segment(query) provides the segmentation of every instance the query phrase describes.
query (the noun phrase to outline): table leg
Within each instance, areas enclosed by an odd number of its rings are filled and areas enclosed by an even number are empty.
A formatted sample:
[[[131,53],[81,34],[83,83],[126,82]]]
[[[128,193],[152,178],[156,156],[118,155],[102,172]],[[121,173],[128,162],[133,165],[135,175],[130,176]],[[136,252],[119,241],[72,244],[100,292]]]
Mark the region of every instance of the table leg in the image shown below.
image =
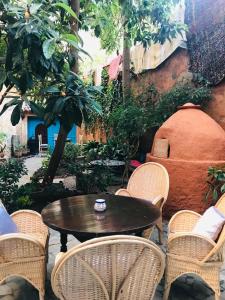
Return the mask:
[[[62,234],[60,234],[61,248],[61,252],[67,252],[67,234],[60,233]]]

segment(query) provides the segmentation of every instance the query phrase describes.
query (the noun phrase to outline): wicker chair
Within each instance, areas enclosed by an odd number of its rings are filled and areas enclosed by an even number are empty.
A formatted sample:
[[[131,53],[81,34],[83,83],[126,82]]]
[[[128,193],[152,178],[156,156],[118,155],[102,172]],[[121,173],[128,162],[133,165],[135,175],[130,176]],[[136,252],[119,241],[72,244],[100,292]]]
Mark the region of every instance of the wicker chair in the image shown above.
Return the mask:
[[[162,213],[163,204],[164,205],[167,199],[169,190],[169,176],[167,170],[160,164],[152,162],[148,162],[143,164],[136,169],[132,174],[130,178],[126,189],[119,189],[116,193],[116,195],[136,197],[148,200],[159,207]],[[156,225],[159,232],[159,240],[162,244],[163,237],[163,233],[162,214]],[[153,230],[152,228],[145,231],[144,232],[143,236],[149,239]]]
[[[48,240],[48,228],[43,223],[40,215],[36,212],[29,210],[20,210],[11,215],[19,230],[19,233],[11,234],[7,234],[0,236],[0,284],[9,277],[14,276],[22,277],[32,284],[39,292],[39,296],[40,300],[44,300],[45,288],[46,264],[46,255]]]
[[[164,255],[160,249],[153,243],[145,239],[131,236],[108,236],[110,237],[97,238],[78,245],[62,255],[57,262],[53,270],[51,278],[52,287],[55,294],[59,299],[67,300],[80,299],[91,300],[95,299],[108,300],[131,300],[149,300],[153,299],[156,287],[162,277],[164,270]]]
[[[215,293],[215,299],[220,300],[220,286],[219,277],[221,265],[223,264],[223,247],[225,240],[225,225],[223,228],[216,242],[208,238],[198,235],[190,233],[200,217],[198,213],[191,211],[185,210],[177,213],[172,217],[169,223],[168,253],[167,254],[166,279],[165,286],[164,300],[168,299],[171,285],[176,279],[184,274],[193,273],[197,275],[203,279]],[[225,215],[225,193],[219,200],[215,206]]]

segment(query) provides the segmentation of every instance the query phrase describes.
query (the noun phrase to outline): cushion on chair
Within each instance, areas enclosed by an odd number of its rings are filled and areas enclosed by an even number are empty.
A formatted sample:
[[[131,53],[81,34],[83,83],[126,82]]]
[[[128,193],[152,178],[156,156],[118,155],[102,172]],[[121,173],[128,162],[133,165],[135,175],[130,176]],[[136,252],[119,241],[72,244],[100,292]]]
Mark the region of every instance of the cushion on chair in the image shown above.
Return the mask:
[[[3,206],[0,206],[0,235],[11,233],[17,233],[18,231],[16,224],[14,222]]]
[[[199,219],[196,224],[192,231],[192,233],[201,235],[211,239],[215,241],[217,238],[225,222],[225,216],[215,207],[213,206],[208,209],[205,212]]]

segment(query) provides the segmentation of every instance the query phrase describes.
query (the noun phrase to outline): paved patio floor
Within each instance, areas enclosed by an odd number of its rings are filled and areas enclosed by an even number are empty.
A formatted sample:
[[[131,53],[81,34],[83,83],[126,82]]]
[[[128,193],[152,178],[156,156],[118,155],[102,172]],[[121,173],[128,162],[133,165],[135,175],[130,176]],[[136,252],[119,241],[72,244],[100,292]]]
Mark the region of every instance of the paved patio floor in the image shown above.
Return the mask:
[[[214,295],[210,288],[203,282],[198,278],[191,275],[183,276],[172,285],[170,296],[170,300],[214,300]],[[38,294],[36,290],[29,284],[25,280],[18,278],[12,278],[0,286],[0,300],[38,300]],[[55,300],[57,299],[54,295],[51,289],[50,276],[52,269],[54,265],[55,255],[59,252],[60,248],[60,240],[59,235],[56,231],[50,230],[49,252],[48,277],[46,283],[46,300]],[[225,264],[221,271],[221,300],[225,300]],[[164,282],[162,281],[158,287],[155,295],[154,300],[162,300]],[[68,243],[68,249],[80,243],[73,236],[69,236]],[[153,240],[156,240],[156,234],[153,235]],[[164,234],[166,239],[166,224]],[[165,246],[162,246],[162,250],[165,251]],[[95,300],[101,300],[99,299],[92,299]]]

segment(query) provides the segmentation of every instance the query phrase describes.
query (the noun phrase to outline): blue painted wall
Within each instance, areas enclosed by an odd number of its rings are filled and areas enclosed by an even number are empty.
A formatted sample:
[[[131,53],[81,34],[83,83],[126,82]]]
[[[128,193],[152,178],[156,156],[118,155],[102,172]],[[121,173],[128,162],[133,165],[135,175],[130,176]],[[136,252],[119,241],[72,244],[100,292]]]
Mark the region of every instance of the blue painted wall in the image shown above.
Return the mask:
[[[40,124],[44,124],[43,120],[39,118],[35,117],[28,117],[28,139],[31,138],[35,139],[35,128]],[[47,128],[48,142],[51,152],[54,148],[54,135],[59,133],[59,127],[60,125],[58,120],[55,124]],[[76,126],[74,126],[68,135],[68,139],[71,140],[72,143],[76,143]]]

